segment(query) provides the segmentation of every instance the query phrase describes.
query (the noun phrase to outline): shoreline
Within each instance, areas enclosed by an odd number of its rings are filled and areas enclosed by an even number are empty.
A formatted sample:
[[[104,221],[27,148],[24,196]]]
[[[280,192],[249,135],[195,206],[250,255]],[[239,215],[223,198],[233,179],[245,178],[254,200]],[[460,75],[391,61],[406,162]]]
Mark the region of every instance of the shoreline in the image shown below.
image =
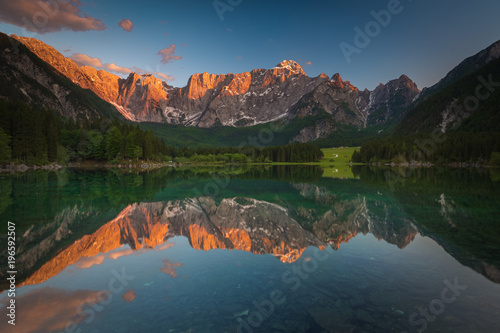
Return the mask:
[[[54,163],[38,166],[37,165],[31,166],[24,164],[9,163],[0,167],[0,174],[10,173],[11,174],[38,170],[57,171],[66,168],[95,170],[100,169],[110,169],[133,170],[146,171],[155,170],[168,167],[172,168],[207,167],[244,166],[305,166],[334,167],[346,166],[350,167],[357,166],[367,166],[385,168],[389,167],[392,168],[396,167],[403,168],[430,168],[434,167],[457,168],[499,168],[499,166],[468,162],[456,162],[445,164],[436,164],[428,162],[394,163],[383,162],[363,163],[341,163],[309,162],[302,163],[292,162],[288,163],[284,162],[258,163],[241,163],[237,164],[227,163],[184,163],[174,162],[170,163],[162,162],[149,162],[144,161],[136,162],[126,162],[114,164],[106,163],[97,163],[94,161],[85,161],[83,162],[73,162],[66,165],[62,165]]]

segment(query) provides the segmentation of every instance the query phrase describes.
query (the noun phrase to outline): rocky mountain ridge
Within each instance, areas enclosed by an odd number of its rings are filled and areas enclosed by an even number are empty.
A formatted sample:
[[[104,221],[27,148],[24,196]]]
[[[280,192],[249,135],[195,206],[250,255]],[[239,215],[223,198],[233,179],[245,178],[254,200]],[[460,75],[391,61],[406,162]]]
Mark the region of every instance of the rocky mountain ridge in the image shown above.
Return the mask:
[[[86,119],[102,117],[117,118],[119,114],[114,107],[88,89],[83,89],[78,83],[72,82],[65,76],[56,71],[48,62],[43,60],[23,45],[4,34],[0,34],[0,98],[15,101],[23,101],[37,108],[48,108],[56,111],[64,117],[78,119]],[[45,49],[46,45],[40,42],[33,44],[40,49]],[[73,63],[63,62],[59,67],[64,68]],[[71,71],[75,71],[78,67],[73,62],[74,67]],[[102,75],[113,75],[108,73],[102,73]],[[58,60],[66,60],[62,56]]]
[[[192,75],[184,88],[175,88],[151,75],[140,75],[132,73],[125,79],[113,74],[87,66],[79,66],[72,60],[65,57],[53,48],[36,39],[12,36],[53,67],[56,71],[84,89],[89,89],[106,101],[112,104],[125,118],[135,121],[161,122],[179,125],[204,127],[225,126],[243,127],[284,119],[313,115],[323,111],[330,115],[331,119],[322,125],[311,135],[309,128],[296,139],[300,141],[322,137],[335,130],[338,124],[349,125],[361,128],[374,124],[381,124],[398,117],[404,107],[410,104],[420,92],[415,84],[404,75],[397,79],[378,86],[374,91],[360,90],[336,74],[330,80],[325,73],[313,78],[308,76],[297,62],[286,59],[271,69],[255,69],[251,71],[237,74],[218,74],[201,73]]]
[[[360,233],[373,233],[377,239],[383,239],[402,248],[409,244],[418,232],[411,224],[406,222],[396,227],[383,218],[378,218],[367,209],[366,199],[360,198],[351,202],[338,203],[324,214],[316,216],[314,210],[285,207],[272,203],[244,197],[226,198],[219,203],[209,196],[166,202],[145,202],[127,206],[112,220],[104,224],[93,233],[84,236],[62,250],[44,264],[19,285],[29,285],[41,283],[58,274],[67,267],[74,264],[81,269],[102,263],[104,258],[116,258],[132,254],[137,251],[158,250],[171,246],[168,240],[175,236],[185,236],[194,249],[206,251],[216,249],[239,250],[253,253],[257,255],[270,254],[285,263],[293,263],[299,259],[307,247],[312,246],[324,249],[329,245],[336,249]],[[32,265],[39,259],[39,253],[43,253],[57,242],[71,234],[72,222],[86,213],[75,208],[64,211],[57,219],[60,225],[55,234],[50,236],[32,249],[20,255],[20,261],[27,265]],[[310,184],[301,184],[296,186],[307,196],[323,191]],[[312,232],[304,229],[295,218],[315,223]],[[346,211],[352,211],[344,222],[339,215]],[[24,237],[30,239],[37,236],[27,233]]]
[[[500,41],[497,41],[474,55],[467,58],[451,70],[447,75],[434,85],[428,88],[424,88],[420,97],[424,99],[434,94],[447,87],[453,83],[476,71],[493,60],[500,58]]]

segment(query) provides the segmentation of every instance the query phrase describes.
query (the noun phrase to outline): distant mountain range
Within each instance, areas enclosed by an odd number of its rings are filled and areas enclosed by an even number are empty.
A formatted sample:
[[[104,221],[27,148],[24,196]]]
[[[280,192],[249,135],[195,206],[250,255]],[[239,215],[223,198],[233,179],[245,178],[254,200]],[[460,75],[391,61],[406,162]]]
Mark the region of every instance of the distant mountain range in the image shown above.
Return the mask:
[[[0,98],[22,100],[30,104],[55,109],[63,116],[78,119],[92,119],[98,117],[122,117],[132,121],[161,123],[202,128],[233,127],[239,128],[277,121],[289,123],[306,117],[312,117],[312,121],[297,129],[287,140],[305,142],[328,137],[346,126],[356,131],[374,128],[380,131],[400,124],[400,130],[419,131],[441,126],[443,115],[450,107],[450,102],[437,104],[433,110],[435,120],[421,119],[419,105],[429,105],[435,96],[458,81],[465,79],[500,57],[500,42],[465,60],[434,86],[420,91],[415,83],[405,75],[378,86],[372,91],[358,89],[336,74],[330,78],[325,74],[309,78],[297,62],[289,60],[283,61],[271,69],[255,69],[250,72],[235,74],[193,74],[184,88],[176,88],[151,75],[132,73],[125,79],[111,73],[88,66],[79,66],[72,60],[65,57],[52,47],[36,39],[0,34],[0,77],[2,81]],[[422,127],[414,123],[415,119],[426,124]],[[470,91],[461,91],[467,96]]]

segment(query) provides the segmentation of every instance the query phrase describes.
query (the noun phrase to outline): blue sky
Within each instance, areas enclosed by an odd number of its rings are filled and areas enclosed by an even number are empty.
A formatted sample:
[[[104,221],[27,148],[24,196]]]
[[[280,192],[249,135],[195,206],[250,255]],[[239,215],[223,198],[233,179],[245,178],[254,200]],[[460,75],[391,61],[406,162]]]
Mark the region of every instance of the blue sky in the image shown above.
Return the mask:
[[[0,0],[0,31],[39,39],[55,48],[66,56],[109,70],[116,69],[122,76],[131,70],[157,74],[175,86],[184,86],[192,73],[205,72],[220,74],[245,72],[255,68],[271,68],[284,59],[296,60],[310,76],[316,76],[323,72],[330,76],[338,72],[342,77],[361,89],[374,89],[379,82],[384,83],[405,73],[421,88],[434,84],[462,60],[474,54],[500,39],[500,4],[499,0],[459,1],[448,0],[434,1],[427,0],[281,1],[240,0],[131,1],[95,0],[91,1],[65,0]],[[366,34],[367,23],[372,29],[364,45],[355,43],[355,26]],[[387,24],[376,23],[372,13],[390,12],[388,6],[393,12]],[[357,48],[348,61],[341,48],[341,42]],[[33,16],[38,23],[29,30],[25,29],[27,19],[33,22]],[[130,24],[125,26],[129,31],[118,25],[123,19]]]

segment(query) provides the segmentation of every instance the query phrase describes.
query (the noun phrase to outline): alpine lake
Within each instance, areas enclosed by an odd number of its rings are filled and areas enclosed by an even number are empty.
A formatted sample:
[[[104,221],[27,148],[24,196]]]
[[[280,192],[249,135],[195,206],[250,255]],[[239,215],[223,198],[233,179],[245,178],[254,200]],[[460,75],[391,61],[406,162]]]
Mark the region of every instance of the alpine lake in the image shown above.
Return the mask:
[[[68,169],[0,175],[1,265],[0,332],[9,332],[168,332],[246,332],[500,332],[500,170],[456,168],[376,168],[365,166],[323,169],[316,166],[280,166],[168,168],[145,172],[108,169],[102,170]],[[8,272],[8,232],[15,229],[15,295]],[[14,299],[15,326],[9,324],[9,307]]]

